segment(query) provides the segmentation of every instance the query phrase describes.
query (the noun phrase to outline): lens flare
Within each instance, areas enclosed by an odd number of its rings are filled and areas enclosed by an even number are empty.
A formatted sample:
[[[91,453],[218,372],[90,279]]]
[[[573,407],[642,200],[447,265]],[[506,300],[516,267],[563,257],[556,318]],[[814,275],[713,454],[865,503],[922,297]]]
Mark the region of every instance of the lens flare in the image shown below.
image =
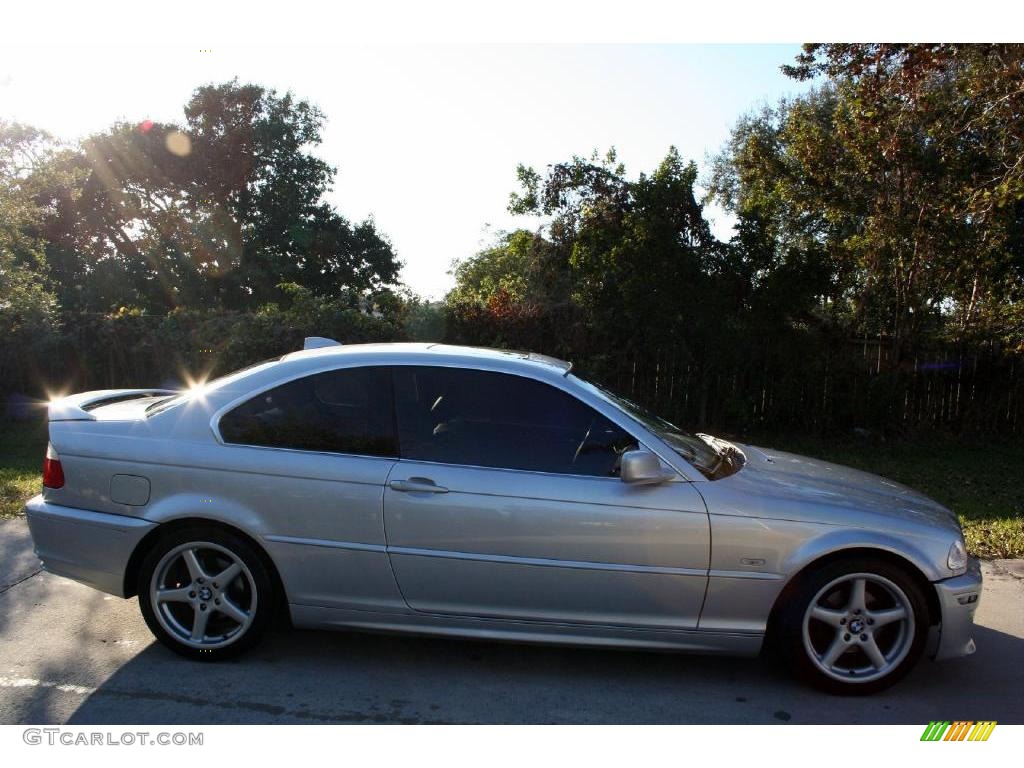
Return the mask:
[[[187,135],[179,131],[174,131],[167,134],[165,141],[166,146],[169,152],[179,157],[187,157],[191,152],[191,140]]]
[[[201,400],[204,396],[206,391],[207,375],[202,374],[195,378],[190,372],[185,371],[181,371],[181,377],[186,386],[181,394],[190,399]]]
[[[57,402],[63,399],[68,396],[68,392],[57,392],[46,389],[44,392],[48,404],[52,404]]]

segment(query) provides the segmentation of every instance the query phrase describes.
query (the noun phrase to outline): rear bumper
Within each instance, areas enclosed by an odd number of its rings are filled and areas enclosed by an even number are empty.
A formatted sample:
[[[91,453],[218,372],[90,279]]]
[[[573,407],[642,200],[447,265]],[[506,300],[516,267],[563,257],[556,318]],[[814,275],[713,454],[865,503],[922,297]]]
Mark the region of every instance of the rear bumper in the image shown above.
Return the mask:
[[[974,615],[980,600],[982,588],[982,575],[979,561],[971,558],[966,574],[934,583],[938,597],[941,614],[938,643],[934,656],[936,660],[959,657],[973,654],[976,649],[973,637],[974,623]]]
[[[46,571],[75,580],[105,592],[124,597],[124,577],[130,557],[139,542],[156,524],[147,521],[130,517],[61,506],[45,502],[40,494],[28,501],[25,510],[36,553]]]

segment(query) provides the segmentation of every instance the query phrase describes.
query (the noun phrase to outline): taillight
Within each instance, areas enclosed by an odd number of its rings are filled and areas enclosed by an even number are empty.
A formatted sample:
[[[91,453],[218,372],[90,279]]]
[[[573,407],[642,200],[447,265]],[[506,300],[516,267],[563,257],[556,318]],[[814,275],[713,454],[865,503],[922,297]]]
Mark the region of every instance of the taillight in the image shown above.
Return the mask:
[[[59,456],[51,444],[48,443],[43,465],[43,485],[48,488],[57,489],[63,487],[65,480]]]

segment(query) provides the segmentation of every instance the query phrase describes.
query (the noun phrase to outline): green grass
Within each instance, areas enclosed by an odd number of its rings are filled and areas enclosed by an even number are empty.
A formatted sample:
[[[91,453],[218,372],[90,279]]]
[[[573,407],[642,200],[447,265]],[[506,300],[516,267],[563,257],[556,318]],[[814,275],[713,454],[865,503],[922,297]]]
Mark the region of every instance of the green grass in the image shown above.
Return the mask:
[[[750,442],[828,460],[879,474],[914,488],[943,504],[957,513],[963,526],[969,552],[983,558],[1024,558],[1024,441],[969,439],[931,435],[915,440],[906,439],[894,442],[877,442],[872,440],[807,438],[764,438]]]
[[[41,469],[47,441],[46,424],[40,421],[11,423],[0,420],[0,519],[13,517],[21,513],[24,502],[41,490]]]
[[[804,454],[874,472],[915,488],[946,505],[960,516],[970,553],[983,558],[1024,558],[1024,441],[984,441],[974,438],[968,440],[934,435],[915,440],[881,443],[869,440],[766,436],[750,438],[749,442]],[[20,514],[24,501],[39,491],[42,460],[46,443],[45,424],[34,422],[13,424],[0,421],[0,519]]]

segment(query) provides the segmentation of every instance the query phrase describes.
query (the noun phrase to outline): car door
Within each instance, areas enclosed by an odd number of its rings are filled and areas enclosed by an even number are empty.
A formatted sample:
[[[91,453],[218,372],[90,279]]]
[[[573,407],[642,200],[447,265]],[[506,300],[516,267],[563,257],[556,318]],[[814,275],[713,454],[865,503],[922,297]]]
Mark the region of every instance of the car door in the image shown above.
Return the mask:
[[[548,383],[513,374],[463,368],[396,366],[393,371],[401,458],[390,473],[384,495],[384,513],[389,555],[401,592],[412,609],[429,613],[510,619],[676,628],[695,628],[706,588],[710,545],[708,516],[700,494],[682,478],[652,486],[633,486],[617,479],[618,454],[637,443],[630,434],[571,394]]]
[[[390,367],[348,367],[301,376],[259,392],[227,407],[217,423],[218,437],[223,444],[216,483],[224,498],[239,504],[277,566],[290,602],[303,605],[368,610],[406,610],[406,606],[396,586],[387,556],[382,514],[383,487],[397,456]]]

